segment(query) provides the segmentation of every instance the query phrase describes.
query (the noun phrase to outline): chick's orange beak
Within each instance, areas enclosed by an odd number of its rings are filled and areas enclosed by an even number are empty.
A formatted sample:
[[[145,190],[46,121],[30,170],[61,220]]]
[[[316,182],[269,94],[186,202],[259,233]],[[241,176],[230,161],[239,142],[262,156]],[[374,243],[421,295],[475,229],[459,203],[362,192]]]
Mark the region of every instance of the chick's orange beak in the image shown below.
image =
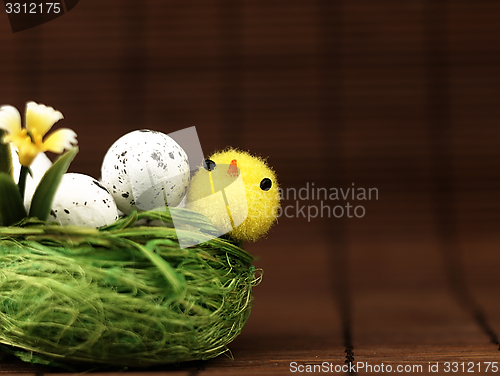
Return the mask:
[[[237,177],[238,175],[237,160],[235,159],[233,159],[230,164],[227,172],[229,176],[233,177]]]

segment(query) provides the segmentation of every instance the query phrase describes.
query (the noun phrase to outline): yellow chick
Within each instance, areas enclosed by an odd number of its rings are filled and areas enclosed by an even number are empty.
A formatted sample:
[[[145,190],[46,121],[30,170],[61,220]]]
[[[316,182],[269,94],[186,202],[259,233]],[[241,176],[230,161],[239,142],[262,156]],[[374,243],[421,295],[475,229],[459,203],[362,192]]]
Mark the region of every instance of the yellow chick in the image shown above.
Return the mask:
[[[275,172],[268,166],[265,160],[242,150],[230,148],[226,150],[215,153],[209,157],[192,178],[187,195],[187,207],[208,217],[221,234],[228,233],[229,236],[238,241],[254,241],[266,234],[272,225],[276,222],[280,200],[279,187]]]

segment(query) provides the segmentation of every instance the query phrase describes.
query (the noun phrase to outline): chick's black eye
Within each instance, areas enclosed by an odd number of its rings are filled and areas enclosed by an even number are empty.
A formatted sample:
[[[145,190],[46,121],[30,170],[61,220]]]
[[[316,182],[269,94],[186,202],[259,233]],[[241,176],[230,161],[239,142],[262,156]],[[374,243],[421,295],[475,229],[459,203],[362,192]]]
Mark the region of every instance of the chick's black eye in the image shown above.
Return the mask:
[[[213,171],[215,169],[216,165],[217,164],[213,161],[209,159],[206,159],[203,164],[203,167],[208,171]]]
[[[264,191],[268,191],[272,186],[272,181],[268,178],[264,178],[260,183],[260,188]]]

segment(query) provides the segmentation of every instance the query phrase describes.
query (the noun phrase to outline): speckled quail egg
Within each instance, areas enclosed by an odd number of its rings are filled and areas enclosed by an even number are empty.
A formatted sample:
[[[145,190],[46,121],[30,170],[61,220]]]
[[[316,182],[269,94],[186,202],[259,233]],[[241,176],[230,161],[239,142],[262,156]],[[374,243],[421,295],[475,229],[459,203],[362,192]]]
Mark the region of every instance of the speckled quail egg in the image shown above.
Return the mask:
[[[189,183],[190,171],[188,156],[182,147],[172,138],[161,132],[149,130],[137,130],[124,135],[113,144],[105,155],[101,169],[101,183],[108,188],[114,198],[119,210],[126,214],[130,213],[135,210],[140,211],[157,209],[166,205],[171,206],[177,206],[184,197]]]
[[[99,228],[106,225],[114,223],[118,218],[118,211],[113,198],[107,189],[97,180],[87,175],[75,173],[64,174],[55,196],[49,218],[49,222],[59,223],[63,225],[75,225]]]
[[[24,204],[28,212],[30,207],[32,197],[40,181],[45,173],[52,165],[52,163],[45,153],[39,153],[35,159],[30,167],[32,174],[27,176],[26,183],[24,199]],[[13,169],[13,175],[16,182],[18,182],[21,167],[17,153],[14,147],[13,148],[11,144],[11,149]]]

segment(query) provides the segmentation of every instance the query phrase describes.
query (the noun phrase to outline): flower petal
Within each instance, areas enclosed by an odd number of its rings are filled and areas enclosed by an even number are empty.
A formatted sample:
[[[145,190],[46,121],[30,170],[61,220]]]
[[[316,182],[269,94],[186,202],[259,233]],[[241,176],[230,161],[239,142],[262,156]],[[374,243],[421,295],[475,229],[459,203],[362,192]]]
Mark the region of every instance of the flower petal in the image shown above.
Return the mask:
[[[56,153],[62,153],[64,149],[70,149],[72,146],[77,144],[76,138],[77,134],[72,130],[63,128],[58,130],[54,132],[48,136],[42,147],[43,151],[50,151]]]
[[[38,104],[34,102],[28,102],[26,106],[26,127],[29,132],[36,130],[36,133],[42,137],[46,134],[55,123],[61,119],[63,119],[62,113],[58,111],[51,107],[46,106],[42,104]]]
[[[31,138],[25,132],[14,135],[10,135],[6,136],[12,144],[16,147],[18,151],[19,161],[21,165],[26,166],[30,166],[37,155],[39,154],[40,150],[36,146],[36,145],[31,142]]]
[[[6,143],[11,143],[15,146],[18,147],[18,145],[24,145],[28,140],[31,144],[31,140],[27,133],[24,129],[20,131],[15,133],[9,133],[4,136],[3,141]]]
[[[15,134],[21,131],[21,117],[19,112],[16,108],[12,106],[7,105],[0,107],[0,129],[4,130],[11,134]]]

